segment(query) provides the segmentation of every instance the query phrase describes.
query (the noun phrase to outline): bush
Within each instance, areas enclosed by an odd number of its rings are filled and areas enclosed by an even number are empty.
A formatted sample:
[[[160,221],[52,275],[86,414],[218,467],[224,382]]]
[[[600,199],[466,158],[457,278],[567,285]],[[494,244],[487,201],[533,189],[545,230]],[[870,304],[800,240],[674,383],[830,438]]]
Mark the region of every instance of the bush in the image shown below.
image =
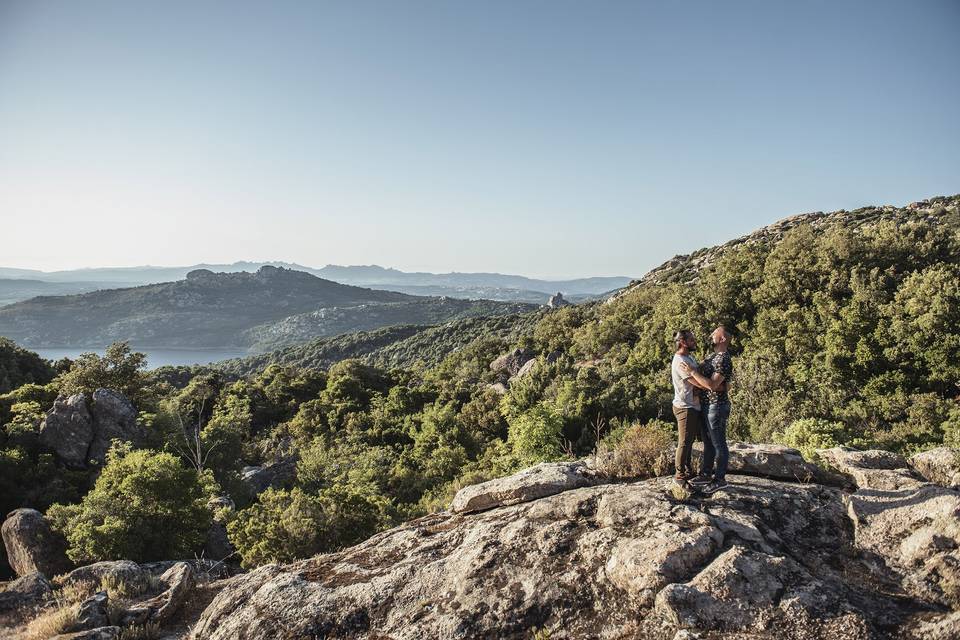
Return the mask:
[[[150,377],[144,370],[147,364],[145,353],[132,352],[127,342],[115,342],[108,347],[102,358],[95,353],[82,353],[72,364],[70,369],[58,377],[56,381],[62,394],[69,395],[84,392],[89,399],[97,388],[103,388],[115,390],[125,395],[140,409],[144,409],[152,399],[152,390],[148,388],[151,382]]]
[[[603,440],[598,447],[597,458],[600,471],[612,479],[641,479],[665,475],[672,472],[676,442],[674,437],[666,423],[653,421],[645,425],[635,424],[619,432],[612,432],[609,437]]]
[[[848,440],[843,423],[833,422],[817,418],[806,418],[794,421],[784,432],[778,432],[774,434],[775,442],[796,448],[802,453],[805,459],[812,461],[816,459],[815,450],[829,448],[846,444]]]
[[[49,511],[50,517],[67,538],[69,545],[68,556],[77,563],[117,559],[130,559],[138,562],[189,557],[202,546],[211,523],[211,517],[201,479],[194,470],[185,468],[174,455],[146,450],[132,450],[129,445],[115,445],[108,453],[106,464],[94,487],[78,505],[54,505]]]
[[[356,543],[374,533],[378,524],[378,508],[363,496],[340,487],[332,487],[315,496],[296,487],[292,491],[268,489],[260,495],[260,502],[239,512],[236,517],[228,526],[228,536],[241,556],[243,566],[248,568],[271,562],[288,562]]]
[[[522,464],[529,466],[540,462],[561,459],[565,452],[562,441],[563,421],[559,415],[543,404],[539,404],[521,414],[510,422],[509,437],[513,452],[520,460]]]

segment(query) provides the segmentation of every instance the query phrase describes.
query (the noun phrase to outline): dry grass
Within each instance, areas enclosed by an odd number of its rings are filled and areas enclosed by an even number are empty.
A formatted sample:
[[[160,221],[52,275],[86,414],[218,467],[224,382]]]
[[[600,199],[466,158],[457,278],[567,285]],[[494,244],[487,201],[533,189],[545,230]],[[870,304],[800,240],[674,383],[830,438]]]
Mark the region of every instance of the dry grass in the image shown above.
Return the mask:
[[[66,603],[72,604],[81,602],[91,596],[99,590],[98,586],[95,582],[89,581],[79,581],[64,585],[57,590],[56,597]]]
[[[141,595],[145,593],[153,593],[165,590],[167,586],[158,576],[150,575],[142,579],[128,580],[116,575],[107,575],[102,577],[99,587],[99,591],[106,591],[111,600],[127,600]]]
[[[121,629],[120,640],[154,640],[160,637],[160,628],[158,624],[153,622],[143,625],[136,625]]]
[[[44,640],[69,631],[77,622],[78,607],[74,604],[60,601],[55,607],[45,611],[27,625],[23,638],[25,640]]]
[[[618,442],[612,448],[603,443],[598,447],[597,464],[599,470],[612,479],[642,479],[669,474],[672,470],[675,447],[674,436],[653,426],[636,424],[629,427]]]

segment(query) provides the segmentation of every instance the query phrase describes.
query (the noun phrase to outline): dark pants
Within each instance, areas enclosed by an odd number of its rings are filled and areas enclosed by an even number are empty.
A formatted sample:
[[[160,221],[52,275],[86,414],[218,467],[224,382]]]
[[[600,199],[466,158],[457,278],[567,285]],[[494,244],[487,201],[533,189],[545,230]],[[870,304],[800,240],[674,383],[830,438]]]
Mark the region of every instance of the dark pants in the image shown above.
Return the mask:
[[[704,426],[705,435],[704,439],[704,449],[701,467],[701,475],[713,475],[715,481],[723,481],[727,471],[729,456],[726,438],[726,429],[729,417],[731,406],[729,402],[717,404],[709,404],[706,408]]]
[[[693,409],[674,407],[673,411],[677,421],[679,434],[675,458],[675,474],[677,478],[687,475],[692,475],[691,459],[693,442],[701,431],[702,415],[700,411]]]

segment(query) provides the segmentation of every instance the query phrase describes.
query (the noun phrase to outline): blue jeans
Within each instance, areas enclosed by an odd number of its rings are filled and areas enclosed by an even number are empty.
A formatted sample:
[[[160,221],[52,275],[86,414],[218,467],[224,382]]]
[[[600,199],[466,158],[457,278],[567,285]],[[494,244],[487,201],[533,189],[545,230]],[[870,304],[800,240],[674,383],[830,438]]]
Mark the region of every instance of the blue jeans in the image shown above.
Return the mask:
[[[701,468],[701,475],[713,475],[715,481],[723,481],[728,467],[729,454],[726,439],[726,429],[730,413],[731,406],[729,402],[717,404],[708,404],[704,413],[704,447]],[[716,469],[714,473],[714,465],[716,465]]]

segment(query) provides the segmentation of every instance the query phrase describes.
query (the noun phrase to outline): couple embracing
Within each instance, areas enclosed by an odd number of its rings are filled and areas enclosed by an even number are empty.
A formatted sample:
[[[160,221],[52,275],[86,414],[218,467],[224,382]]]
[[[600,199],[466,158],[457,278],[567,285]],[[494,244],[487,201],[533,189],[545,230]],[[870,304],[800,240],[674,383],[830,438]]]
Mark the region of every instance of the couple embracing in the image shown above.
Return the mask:
[[[728,351],[731,335],[723,326],[718,326],[710,336],[714,352],[699,365],[691,353],[698,347],[693,332],[685,328],[674,335],[676,349],[670,370],[674,388],[673,411],[678,423],[679,437],[675,460],[675,481],[681,484],[688,483],[708,495],[727,488],[725,477],[729,458],[726,437],[726,428],[730,412],[729,383],[733,371],[732,362]],[[699,473],[694,472],[692,466],[692,445],[698,434],[702,434],[703,452]]]

